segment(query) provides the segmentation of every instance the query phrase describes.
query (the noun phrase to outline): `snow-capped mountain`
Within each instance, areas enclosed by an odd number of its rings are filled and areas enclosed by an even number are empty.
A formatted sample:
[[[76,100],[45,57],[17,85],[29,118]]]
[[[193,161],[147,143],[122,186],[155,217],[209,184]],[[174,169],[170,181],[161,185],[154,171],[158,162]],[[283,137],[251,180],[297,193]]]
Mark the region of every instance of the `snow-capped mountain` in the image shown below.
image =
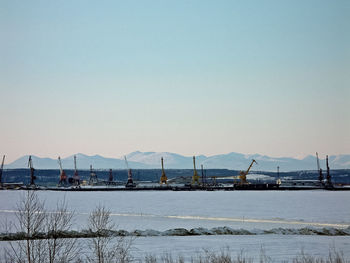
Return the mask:
[[[206,169],[230,169],[239,170],[246,169],[249,165],[252,159],[256,160],[259,165],[254,165],[253,170],[260,171],[275,171],[279,165],[281,171],[314,170],[317,168],[316,157],[311,155],[301,159],[285,157],[272,157],[256,154],[248,155],[232,152],[230,153],[211,156],[206,156],[202,155],[196,156],[196,165],[198,169],[202,163]],[[137,151],[126,155],[128,160],[129,166],[136,169],[156,169],[160,168],[160,160],[162,156],[164,160],[164,165],[166,169],[189,169],[193,168],[193,156],[184,156],[179,154],[167,152],[143,152]],[[89,156],[79,153],[77,155],[77,165],[78,169],[89,169],[90,165],[97,169],[125,169],[126,165],[123,158],[108,158],[98,155]],[[331,169],[350,169],[350,155],[337,155],[333,156],[329,156],[329,165]],[[38,169],[59,169],[57,159],[43,158],[32,156],[34,166]],[[5,166],[5,168],[26,168],[28,163],[28,154]],[[73,155],[62,159],[62,164],[65,169],[70,169],[74,168]],[[320,158],[321,169],[326,169],[325,158]]]

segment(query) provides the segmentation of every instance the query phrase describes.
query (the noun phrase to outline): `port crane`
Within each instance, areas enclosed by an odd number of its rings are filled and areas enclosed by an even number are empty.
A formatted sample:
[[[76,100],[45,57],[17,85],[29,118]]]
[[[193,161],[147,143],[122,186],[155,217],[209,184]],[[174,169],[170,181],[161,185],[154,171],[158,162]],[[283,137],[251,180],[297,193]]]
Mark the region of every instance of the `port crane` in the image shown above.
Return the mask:
[[[323,178],[324,180],[323,176],[322,169],[321,170],[319,160],[318,153],[316,152],[317,165],[318,173],[319,171],[319,176],[318,178],[321,183],[323,183]]]
[[[129,168],[128,162],[126,156],[124,156],[125,162],[128,172],[128,180],[125,186],[128,187],[134,187],[136,186],[134,182],[133,183],[132,172],[131,168]]]
[[[30,184],[31,186],[35,186],[35,182],[36,176],[34,174],[35,169],[34,169],[31,155],[30,154],[28,162],[28,166],[30,169]]]
[[[75,185],[80,185],[80,179],[77,169],[76,159],[76,155],[74,155],[74,168],[73,183]]]
[[[161,158],[162,174],[160,179],[160,183],[161,185],[163,184],[167,184],[167,180],[168,180],[166,175],[165,172],[164,168],[163,157],[161,157]]]
[[[240,184],[249,184],[249,183],[246,178],[246,177],[248,174],[254,163],[259,164],[253,159],[250,165],[246,171],[240,171],[240,175],[238,177],[240,180]]]
[[[199,178],[199,176],[196,169],[195,158],[195,156],[193,156],[193,163],[194,167],[192,179],[192,185],[196,184],[200,185]]]
[[[0,169],[0,187],[2,187],[3,182],[2,181],[3,167],[4,167],[5,155],[3,155],[2,161]]]
[[[65,172],[62,167],[62,164],[60,156],[58,158],[58,162],[60,169],[60,176],[59,185],[67,185],[67,176]]]
[[[92,165],[90,165],[90,172],[89,185],[92,185],[98,183],[98,181],[97,176],[92,167]]]

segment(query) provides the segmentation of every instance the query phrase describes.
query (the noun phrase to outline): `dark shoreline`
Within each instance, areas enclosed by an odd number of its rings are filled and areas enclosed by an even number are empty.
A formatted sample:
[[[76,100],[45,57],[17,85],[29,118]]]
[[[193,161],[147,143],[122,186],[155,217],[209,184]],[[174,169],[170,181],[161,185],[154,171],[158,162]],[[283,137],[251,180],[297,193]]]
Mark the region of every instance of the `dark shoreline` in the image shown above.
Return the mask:
[[[179,236],[191,236],[224,235],[280,235],[308,235],[331,236],[350,236],[350,226],[346,228],[340,228],[326,227],[322,228],[306,227],[293,229],[291,228],[276,228],[268,230],[256,230],[234,229],[227,227],[217,227],[210,229],[202,228],[202,227],[190,229],[180,228],[169,229],[165,231],[149,230],[136,230],[132,231],[120,230],[106,230],[98,232],[93,232],[89,230],[73,231],[75,230],[57,232],[55,233],[37,233],[29,237],[24,233],[20,232],[14,233],[0,233],[0,241],[9,241],[32,240],[60,238],[84,238],[107,237],[120,237],[129,236],[134,237]]]

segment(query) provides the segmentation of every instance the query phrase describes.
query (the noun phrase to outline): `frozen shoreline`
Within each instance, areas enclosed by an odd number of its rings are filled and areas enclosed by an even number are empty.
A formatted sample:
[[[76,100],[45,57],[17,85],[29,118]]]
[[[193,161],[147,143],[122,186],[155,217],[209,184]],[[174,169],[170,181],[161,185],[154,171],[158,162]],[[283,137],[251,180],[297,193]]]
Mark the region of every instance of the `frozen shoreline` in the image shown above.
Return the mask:
[[[55,235],[61,238],[90,238],[100,236],[112,236],[116,237],[121,236],[148,237],[157,237],[161,236],[165,237],[178,236],[213,236],[228,235],[232,236],[249,235],[300,235],[307,236],[311,235],[316,236],[350,236],[350,226],[344,229],[332,228],[312,228],[308,227],[295,229],[287,228],[276,228],[268,230],[256,229],[251,230],[243,229],[234,229],[224,226],[226,227],[217,227],[210,229],[200,227],[191,229],[179,228],[171,229],[164,231],[160,231],[152,229],[128,231],[124,230],[107,230],[102,233],[95,233],[88,230],[74,231],[75,230],[60,232]],[[26,236],[22,233],[0,233],[0,241],[6,241],[25,240]],[[39,233],[36,235],[31,237],[31,239],[40,239],[49,237],[46,233]]]

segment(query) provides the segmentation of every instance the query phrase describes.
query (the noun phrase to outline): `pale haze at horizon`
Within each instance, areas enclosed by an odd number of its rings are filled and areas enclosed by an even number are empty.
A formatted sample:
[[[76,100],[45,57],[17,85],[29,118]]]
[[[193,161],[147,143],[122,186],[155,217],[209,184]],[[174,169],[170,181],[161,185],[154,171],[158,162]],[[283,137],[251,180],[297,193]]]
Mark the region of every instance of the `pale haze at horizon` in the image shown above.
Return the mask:
[[[133,151],[168,151],[190,156],[196,154],[211,155],[232,152],[251,154],[257,153],[272,156],[300,157],[319,152],[321,156],[350,153],[350,84],[350,1],[344,1],[149,1],[22,1],[1,1],[0,6],[0,29],[2,37],[0,44],[0,154],[6,154],[9,162],[25,154],[31,154],[46,157],[68,156],[74,153],[97,154],[109,157],[118,157]]]

